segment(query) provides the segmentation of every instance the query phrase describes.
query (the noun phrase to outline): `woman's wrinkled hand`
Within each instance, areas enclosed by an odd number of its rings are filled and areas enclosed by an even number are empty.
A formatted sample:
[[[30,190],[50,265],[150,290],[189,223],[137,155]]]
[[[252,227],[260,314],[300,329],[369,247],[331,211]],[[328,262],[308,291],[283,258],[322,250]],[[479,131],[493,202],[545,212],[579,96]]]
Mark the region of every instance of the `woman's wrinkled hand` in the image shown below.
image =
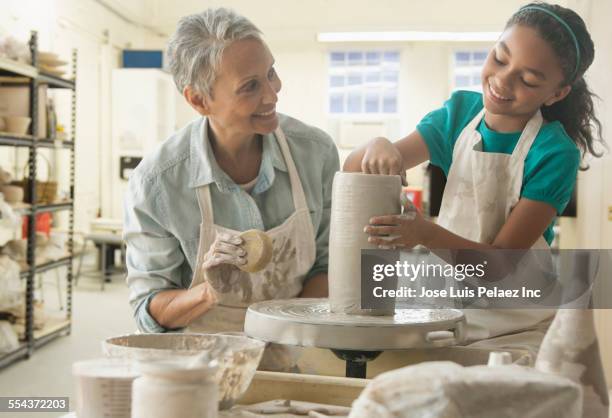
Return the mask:
[[[361,167],[362,172],[368,174],[399,175],[405,180],[405,173],[403,159],[400,153],[388,139],[382,137],[378,137],[369,144],[362,160]]]
[[[428,237],[430,222],[424,219],[422,215],[413,204],[406,196],[402,196],[402,205],[405,211],[400,215],[387,215],[374,217],[370,219],[370,223],[364,227],[364,232],[369,235],[368,242],[377,246],[382,249],[410,249],[420,244],[425,245]]]
[[[205,255],[201,266],[205,270],[209,270],[224,264],[229,264],[239,266],[246,264],[246,251],[240,246],[243,244],[243,240],[237,235],[226,233],[219,233]]]

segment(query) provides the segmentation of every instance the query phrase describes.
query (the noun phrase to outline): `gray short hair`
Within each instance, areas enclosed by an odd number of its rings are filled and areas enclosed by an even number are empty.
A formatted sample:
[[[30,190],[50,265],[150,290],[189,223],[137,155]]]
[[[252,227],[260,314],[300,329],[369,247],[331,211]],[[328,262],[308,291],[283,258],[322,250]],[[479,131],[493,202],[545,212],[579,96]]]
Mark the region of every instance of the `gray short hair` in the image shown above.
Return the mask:
[[[224,49],[233,42],[248,38],[261,39],[261,31],[250,21],[232,10],[225,8],[210,8],[201,13],[186,16],[180,19],[175,32],[170,39],[167,50],[168,66],[181,95],[185,87],[192,86],[199,92],[206,95],[211,95],[212,89],[222,57]]]

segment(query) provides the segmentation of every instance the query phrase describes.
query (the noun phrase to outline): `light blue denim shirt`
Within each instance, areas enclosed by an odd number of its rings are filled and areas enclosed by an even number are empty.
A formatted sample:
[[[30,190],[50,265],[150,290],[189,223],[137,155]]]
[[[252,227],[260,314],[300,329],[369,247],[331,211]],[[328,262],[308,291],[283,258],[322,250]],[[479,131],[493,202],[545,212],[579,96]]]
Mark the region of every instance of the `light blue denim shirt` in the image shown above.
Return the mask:
[[[145,157],[131,175],[124,202],[124,236],[127,246],[127,282],[130,289],[130,298],[138,328],[145,332],[166,332],[149,313],[148,306],[154,295],[162,290],[188,288],[192,280],[198,249],[201,217],[196,195],[196,187],[210,185],[215,224],[236,230],[260,229],[267,230],[283,223],[294,211],[288,171],[274,134],[264,135],[262,160],[257,181],[250,193],[243,190],[218,166],[207,137],[206,119],[200,118],[187,125],[161,144],[157,150]],[[331,138],[321,130],[284,115],[280,115],[280,125],[287,139],[306,197],[316,237],[316,260],[306,278],[328,270],[328,246],[332,183],[335,172],[339,170],[338,152]]]

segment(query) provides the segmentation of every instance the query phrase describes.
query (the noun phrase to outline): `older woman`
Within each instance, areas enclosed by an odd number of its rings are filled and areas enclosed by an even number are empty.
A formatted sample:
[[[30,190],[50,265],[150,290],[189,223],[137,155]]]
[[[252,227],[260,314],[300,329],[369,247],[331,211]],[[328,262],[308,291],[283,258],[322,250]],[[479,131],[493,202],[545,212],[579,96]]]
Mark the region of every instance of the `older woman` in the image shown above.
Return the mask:
[[[320,130],[275,112],[281,82],[274,68],[274,59],[256,27],[245,18],[222,7],[182,18],[168,48],[169,66],[177,86],[187,102],[202,116],[184,127],[163,143],[159,149],[144,159],[131,176],[125,203],[125,231],[130,299],[139,329],[147,333],[181,329],[200,332],[242,331],[246,309],[252,302],[281,298],[326,296],[329,223],[332,179],[339,166],[337,151],[330,137]],[[250,274],[236,268],[246,262],[239,233],[249,229],[265,230],[273,241],[273,259],[262,272]]]

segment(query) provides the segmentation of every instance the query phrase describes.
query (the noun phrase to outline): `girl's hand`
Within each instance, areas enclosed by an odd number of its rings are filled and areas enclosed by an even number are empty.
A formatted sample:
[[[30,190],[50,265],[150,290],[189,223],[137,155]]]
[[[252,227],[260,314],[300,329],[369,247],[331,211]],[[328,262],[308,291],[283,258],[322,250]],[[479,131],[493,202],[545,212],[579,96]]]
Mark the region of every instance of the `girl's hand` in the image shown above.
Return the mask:
[[[395,175],[401,175],[403,180],[405,180],[405,173],[403,159],[400,153],[388,139],[382,137],[378,137],[371,142],[366,149],[361,165],[361,169],[363,173],[372,174]]]
[[[365,226],[364,231],[369,235],[368,242],[377,245],[382,249],[392,249],[401,248],[410,249],[417,245],[425,243],[430,229],[431,223],[424,219],[422,215],[405,195],[402,195],[402,204],[405,212],[400,215],[387,215],[374,217],[370,219],[370,224]]]

